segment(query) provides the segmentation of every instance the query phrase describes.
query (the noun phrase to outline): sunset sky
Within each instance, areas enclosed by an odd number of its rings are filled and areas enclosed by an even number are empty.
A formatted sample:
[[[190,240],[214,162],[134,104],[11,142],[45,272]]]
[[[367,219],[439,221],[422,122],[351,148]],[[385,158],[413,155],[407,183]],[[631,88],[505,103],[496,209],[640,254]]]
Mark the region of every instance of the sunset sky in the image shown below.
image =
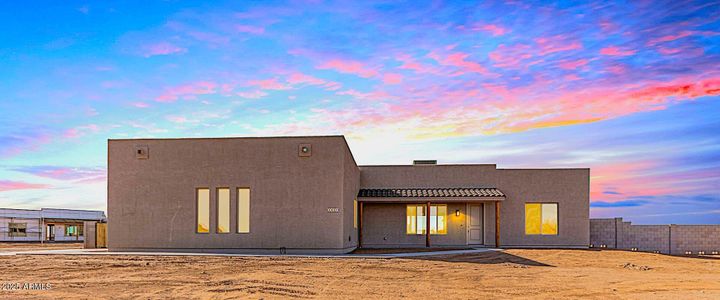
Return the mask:
[[[379,2],[271,1],[137,1],[2,1],[0,11],[0,207],[105,209],[107,138],[192,137],[344,134],[359,164],[408,164],[414,159],[436,159],[441,163],[496,163],[499,168],[591,167],[591,217],[622,217],[640,224],[667,224],[720,223],[720,1],[561,2],[532,5],[522,1],[487,3],[440,1]]]

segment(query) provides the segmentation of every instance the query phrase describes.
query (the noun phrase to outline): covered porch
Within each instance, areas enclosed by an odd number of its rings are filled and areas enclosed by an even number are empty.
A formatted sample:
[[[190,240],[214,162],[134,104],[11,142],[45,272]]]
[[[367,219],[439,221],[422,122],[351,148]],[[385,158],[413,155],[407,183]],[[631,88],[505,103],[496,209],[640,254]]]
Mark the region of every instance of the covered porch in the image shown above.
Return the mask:
[[[451,188],[407,188],[361,189],[358,194],[358,246],[368,248],[401,247],[415,247],[500,246],[500,212],[501,204],[505,199],[505,195],[496,188],[480,187],[453,187]]]

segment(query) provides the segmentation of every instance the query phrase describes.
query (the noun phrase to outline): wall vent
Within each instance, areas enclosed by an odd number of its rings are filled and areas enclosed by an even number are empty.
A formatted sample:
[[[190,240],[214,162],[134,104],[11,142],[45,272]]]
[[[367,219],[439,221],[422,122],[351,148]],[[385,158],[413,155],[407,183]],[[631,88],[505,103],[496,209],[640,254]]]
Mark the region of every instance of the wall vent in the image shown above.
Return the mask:
[[[149,157],[149,149],[148,145],[135,145],[134,149],[135,155],[137,159],[148,159]]]
[[[413,163],[413,165],[437,165],[437,160],[414,160]]]

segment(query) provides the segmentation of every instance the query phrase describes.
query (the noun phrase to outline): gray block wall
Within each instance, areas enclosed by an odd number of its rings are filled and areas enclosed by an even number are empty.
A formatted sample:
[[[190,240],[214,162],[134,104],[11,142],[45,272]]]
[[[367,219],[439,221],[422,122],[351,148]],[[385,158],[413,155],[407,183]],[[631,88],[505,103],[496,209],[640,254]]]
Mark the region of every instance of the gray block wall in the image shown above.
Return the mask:
[[[658,252],[666,254],[682,255],[689,251],[693,254],[697,254],[702,251],[706,254],[711,254],[715,251],[720,253],[720,225],[633,225],[629,222],[624,222],[621,217],[611,219],[590,219],[590,245],[595,248],[603,248],[631,250],[636,247],[637,251]]]

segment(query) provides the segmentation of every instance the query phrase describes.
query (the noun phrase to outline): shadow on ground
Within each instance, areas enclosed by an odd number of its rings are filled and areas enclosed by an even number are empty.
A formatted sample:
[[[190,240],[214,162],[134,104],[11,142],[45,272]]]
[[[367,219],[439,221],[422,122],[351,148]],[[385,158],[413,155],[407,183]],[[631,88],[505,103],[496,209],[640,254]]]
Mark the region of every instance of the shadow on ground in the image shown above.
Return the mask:
[[[533,260],[511,254],[501,251],[490,251],[486,252],[466,254],[448,255],[426,256],[422,257],[414,257],[408,259],[414,259],[434,261],[455,262],[485,264],[510,264],[522,266],[554,267],[554,266]]]

